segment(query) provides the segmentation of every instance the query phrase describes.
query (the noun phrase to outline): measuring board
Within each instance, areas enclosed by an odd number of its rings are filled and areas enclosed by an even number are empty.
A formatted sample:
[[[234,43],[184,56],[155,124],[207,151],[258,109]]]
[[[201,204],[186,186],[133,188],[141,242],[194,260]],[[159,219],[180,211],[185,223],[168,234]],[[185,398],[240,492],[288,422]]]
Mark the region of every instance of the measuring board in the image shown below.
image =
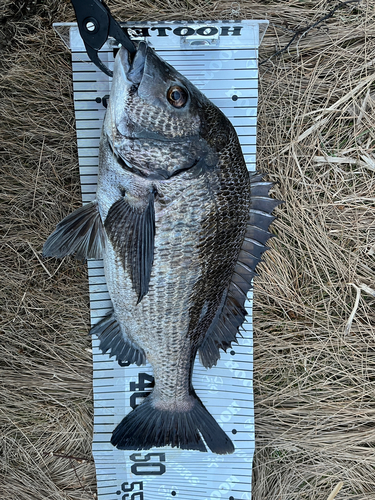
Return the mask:
[[[216,366],[207,370],[196,359],[193,376],[193,386],[205,406],[234,443],[235,451],[232,455],[217,455],[209,451],[205,453],[168,447],[151,449],[146,451],[124,451],[114,448],[110,442],[112,432],[117,425],[152,389],[152,369],[150,365],[139,367],[118,362],[100,351],[98,338],[93,338],[94,434],[93,451],[96,467],[99,500],[164,500],[170,498],[193,500],[223,499],[228,500],[250,499],[254,433],[252,374],[253,367],[252,336],[252,296],[250,291],[246,305],[248,316],[242,328],[239,344],[222,354]],[[249,171],[255,171],[258,70],[257,64],[258,48],[269,21],[241,21],[121,23],[133,40],[147,40],[159,55],[195,84],[208,98],[222,110],[235,126]],[[73,83],[79,162],[83,204],[95,199],[98,168],[99,141],[104,113],[103,98],[110,93],[111,79],[99,70],[88,58],[76,23],[56,23],[53,27],[72,51]],[[93,326],[112,308],[101,260],[90,260],[88,264],[91,316]],[[109,39],[98,56],[112,70],[117,41]]]

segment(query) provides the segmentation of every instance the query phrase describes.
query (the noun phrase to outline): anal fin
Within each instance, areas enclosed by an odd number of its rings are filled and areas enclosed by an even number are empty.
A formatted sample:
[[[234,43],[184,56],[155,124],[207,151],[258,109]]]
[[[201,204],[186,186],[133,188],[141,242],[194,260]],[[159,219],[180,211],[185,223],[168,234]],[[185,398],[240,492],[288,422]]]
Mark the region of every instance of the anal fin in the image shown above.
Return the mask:
[[[90,332],[91,335],[96,335],[99,339],[100,343],[99,347],[103,353],[110,351],[110,357],[115,356],[117,361],[126,361],[131,364],[142,365],[146,363],[146,357],[144,351],[124,335],[113,311],[112,311],[103,318],[103,319],[93,326]]]

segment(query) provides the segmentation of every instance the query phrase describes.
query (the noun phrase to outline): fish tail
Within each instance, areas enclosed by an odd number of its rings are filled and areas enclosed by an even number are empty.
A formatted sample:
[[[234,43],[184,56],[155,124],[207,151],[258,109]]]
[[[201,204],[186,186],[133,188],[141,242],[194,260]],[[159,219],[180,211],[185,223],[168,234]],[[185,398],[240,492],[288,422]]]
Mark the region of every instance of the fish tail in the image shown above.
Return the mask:
[[[149,396],[123,419],[113,432],[110,442],[120,450],[146,450],[156,447],[170,446],[190,450],[207,451],[205,443],[214,454],[229,454],[234,452],[234,446],[232,442],[193,391],[186,405],[181,404],[179,410],[172,411],[165,409],[156,408],[152,396]]]

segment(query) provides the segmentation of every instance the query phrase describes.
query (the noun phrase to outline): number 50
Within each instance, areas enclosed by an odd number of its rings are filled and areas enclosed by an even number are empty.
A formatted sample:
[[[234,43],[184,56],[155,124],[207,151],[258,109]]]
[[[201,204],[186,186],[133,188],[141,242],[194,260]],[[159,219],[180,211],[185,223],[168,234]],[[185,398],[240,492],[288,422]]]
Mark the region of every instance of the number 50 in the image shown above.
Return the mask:
[[[134,453],[129,457],[131,461],[135,462],[131,467],[131,472],[135,475],[163,475],[166,471],[166,466],[161,462],[165,462],[165,453],[147,453],[144,457],[139,453]],[[158,457],[160,461],[149,461],[153,457]]]

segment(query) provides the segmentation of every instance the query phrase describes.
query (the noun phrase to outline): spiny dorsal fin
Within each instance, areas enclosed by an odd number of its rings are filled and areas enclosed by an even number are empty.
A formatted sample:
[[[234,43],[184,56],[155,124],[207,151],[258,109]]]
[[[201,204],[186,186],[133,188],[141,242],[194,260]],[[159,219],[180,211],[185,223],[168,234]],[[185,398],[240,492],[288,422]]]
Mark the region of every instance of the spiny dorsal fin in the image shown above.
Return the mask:
[[[150,193],[146,205],[140,206],[132,205],[125,196],[113,204],[109,211],[104,224],[106,230],[109,238],[115,249],[120,254],[124,267],[129,273],[135,290],[138,296],[138,304],[148,292],[154,254],[155,221],[154,204],[154,193]]]
[[[48,238],[43,247],[43,256],[61,258],[67,255],[74,255],[76,259],[102,258],[103,251],[105,244],[105,236],[103,224],[98,210],[97,203],[94,201],[81,207],[63,219],[57,226],[55,230]]]
[[[103,353],[110,352],[110,357],[115,356],[117,361],[127,361],[132,364],[134,363],[139,366],[146,363],[146,357],[144,351],[122,333],[120,326],[115,316],[113,311],[112,311],[91,328],[90,334],[98,337],[100,341],[99,347]]]
[[[256,266],[260,261],[263,253],[269,248],[265,244],[272,235],[268,230],[269,226],[275,217],[271,215],[274,208],[282,202],[269,197],[268,193],[273,184],[269,182],[262,182],[262,174],[255,173],[250,175],[251,195],[251,204],[249,220],[245,236],[225,299],[224,303],[220,309],[221,313],[217,314],[202,344],[199,349],[200,361],[207,368],[214,366],[220,357],[220,349],[227,350],[236,339],[239,332],[239,328],[245,320],[246,312],[244,306],[255,272]]]

